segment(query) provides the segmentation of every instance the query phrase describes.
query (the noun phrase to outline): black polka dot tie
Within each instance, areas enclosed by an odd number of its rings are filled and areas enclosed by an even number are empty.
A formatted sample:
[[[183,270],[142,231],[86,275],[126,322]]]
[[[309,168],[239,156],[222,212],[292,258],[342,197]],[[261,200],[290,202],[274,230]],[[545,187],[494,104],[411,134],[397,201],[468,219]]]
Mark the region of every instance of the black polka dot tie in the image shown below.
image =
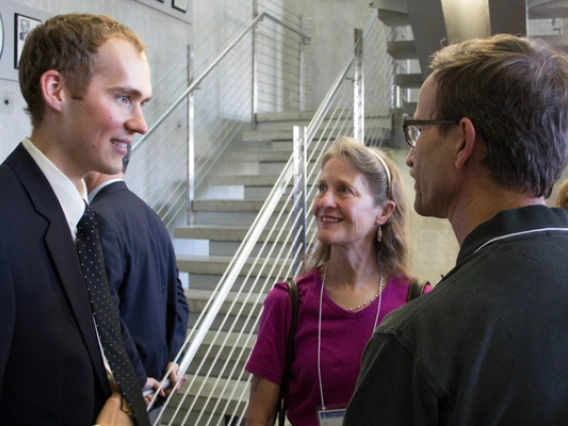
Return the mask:
[[[146,407],[142,397],[141,387],[134,369],[128,357],[121,334],[118,317],[113,305],[105,272],[96,221],[93,211],[87,205],[83,216],[77,226],[77,249],[90,300],[95,322],[104,353],[116,381],[123,396],[127,401],[135,421],[137,425],[142,426],[150,425],[146,411]]]

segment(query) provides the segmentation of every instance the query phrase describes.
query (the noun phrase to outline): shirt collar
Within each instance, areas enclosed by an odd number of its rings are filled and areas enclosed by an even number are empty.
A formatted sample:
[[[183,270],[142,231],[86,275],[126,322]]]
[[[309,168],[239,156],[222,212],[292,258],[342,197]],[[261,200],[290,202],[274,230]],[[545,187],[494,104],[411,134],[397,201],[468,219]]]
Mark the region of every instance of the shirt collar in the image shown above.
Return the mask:
[[[45,176],[53,190],[61,206],[73,237],[75,238],[77,224],[84,212],[85,208],[85,203],[74,183],[58,168],[37,148],[29,138],[25,138],[22,143],[24,147],[36,163]]]
[[[479,248],[491,240],[500,238],[508,235],[522,233],[533,230],[545,228],[568,228],[568,217],[564,209],[552,208],[542,205],[536,205],[517,209],[505,210],[500,212],[488,221],[481,224],[470,233],[465,239],[459,251],[457,262],[458,264],[474,253]]]
[[[124,180],[120,178],[116,178],[104,182],[99,185],[96,187],[89,193],[88,198],[89,203],[91,203],[100,191],[107,186],[113,183],[122,181]]]

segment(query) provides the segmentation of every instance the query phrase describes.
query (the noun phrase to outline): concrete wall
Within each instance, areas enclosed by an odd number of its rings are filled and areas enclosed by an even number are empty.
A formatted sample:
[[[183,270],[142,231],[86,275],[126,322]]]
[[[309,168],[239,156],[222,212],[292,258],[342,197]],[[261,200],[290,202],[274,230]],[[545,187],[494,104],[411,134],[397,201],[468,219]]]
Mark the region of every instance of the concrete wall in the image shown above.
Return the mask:
[[[191,43],[193,30],[192,25],[133,0],[100,0],[96,1],[76,0],[15,0],[15,3],[35,8],[53,15],[62,13],[83,12],[98,14],[107,14],[126,24],[142,37],[147,46],[149,59],[153,74],[152,78],[153,82],[159,81],[166,73],[175,57],[184,57],[187,49],[187,44]],[[29,135],[31,129],[29,119],[23,112],[25,105],[20,93],[17,82],[0,80],[0,159],[4,159],[24,136]]]

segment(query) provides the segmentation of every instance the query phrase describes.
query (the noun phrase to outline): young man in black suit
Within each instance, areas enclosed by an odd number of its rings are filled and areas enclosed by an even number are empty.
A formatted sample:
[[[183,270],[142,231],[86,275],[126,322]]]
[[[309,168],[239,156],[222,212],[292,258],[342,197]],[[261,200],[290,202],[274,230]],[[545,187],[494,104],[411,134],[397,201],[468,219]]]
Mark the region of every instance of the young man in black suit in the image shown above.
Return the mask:
[[[118,392],[127,395],[110,365],[116,365],[102,343],[100,318],[93,314],[95,303],[88,292],[86,277],[76,249],[77,226],[87,208],[74,185],[88,172],[117,173],[122,169],[122,159],[135,134],[147,131],[141,107],[151,96],[150,71],[143,43],[130,29],[108,17],[83,14],[55,16],[34,29],[28,36],[20,61],[19,75],[20,85],[32,122],[32,134],[21,143],[0,166],[0,325],[0,424],[60,425],[125,424],[149,425],[140,392],[146,380],[139,364],[128,368],[127,378],[137,389],[122,399]],[[118,325],[115,309],[108,298],[98,305],[110,319],[118,342],[123,345]],[[155,380],[149,379],[147,385],[155,386]],[[135,353],[130,340],[130,353]]]

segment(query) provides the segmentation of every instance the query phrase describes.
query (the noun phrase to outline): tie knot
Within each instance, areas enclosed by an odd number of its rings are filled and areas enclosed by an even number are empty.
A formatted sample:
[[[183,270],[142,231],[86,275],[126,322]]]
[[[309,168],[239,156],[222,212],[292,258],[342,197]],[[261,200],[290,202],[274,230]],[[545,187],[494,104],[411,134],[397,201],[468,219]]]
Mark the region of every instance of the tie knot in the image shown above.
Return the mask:
[[[90,208],[88,204],[86,204],[84,213],[77,225],[78,230],[94,229],[98,226],[97,225],[94,213]]]

